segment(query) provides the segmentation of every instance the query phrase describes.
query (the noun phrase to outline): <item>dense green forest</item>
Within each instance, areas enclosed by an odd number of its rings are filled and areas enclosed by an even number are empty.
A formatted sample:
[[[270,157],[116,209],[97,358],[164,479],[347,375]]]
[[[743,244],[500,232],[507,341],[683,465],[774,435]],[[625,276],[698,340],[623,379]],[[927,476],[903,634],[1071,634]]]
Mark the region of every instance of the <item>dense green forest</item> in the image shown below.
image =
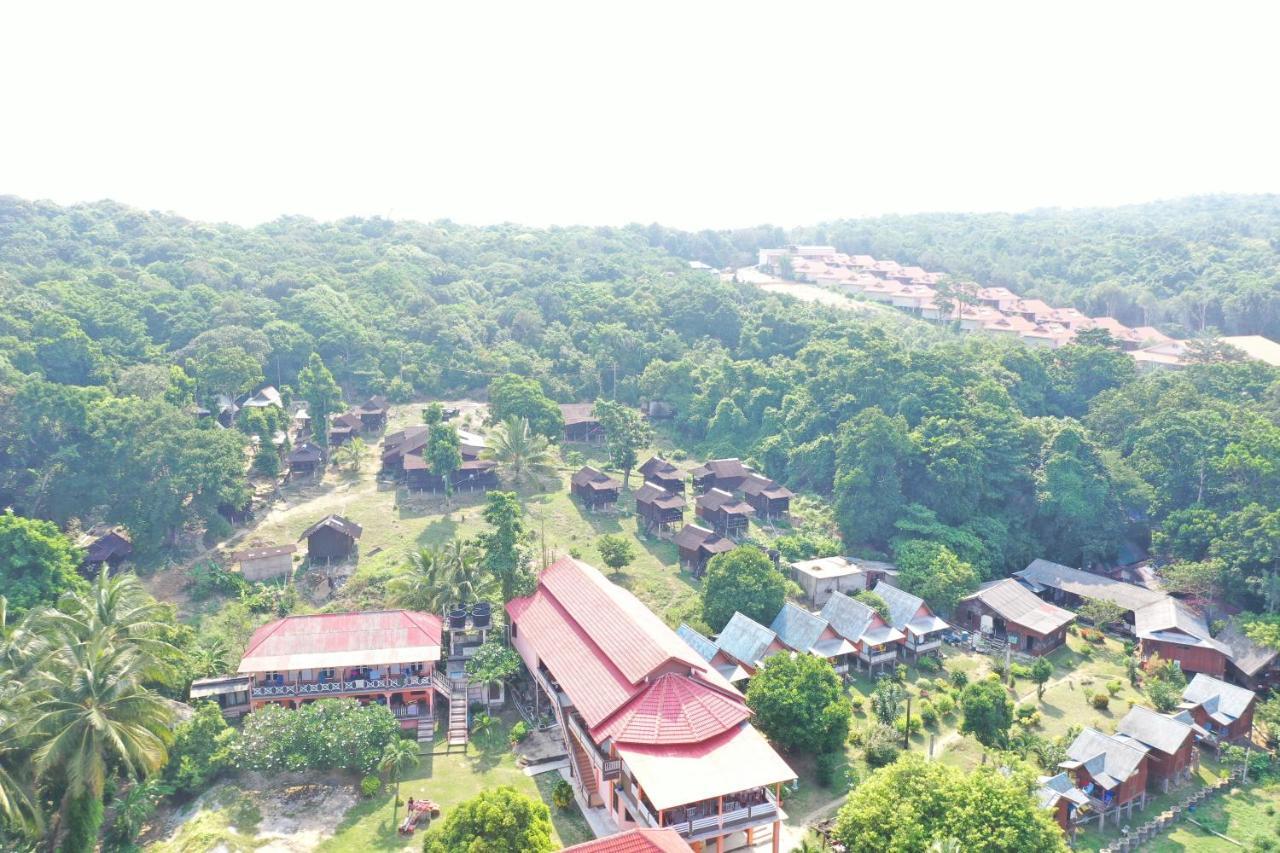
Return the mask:
[[[787,232],[771,227],[691,234],[650,227],[650,244],[719,266],[754,263],[754,250],[794,242],[833,245],[844,252],[869,254],[1006,287],[1020,294],[1038,297],[1054,305],[1072,305],[1092,315],[1110,315],[1130,325],[1157,325],[1185,337],[1214,328],[1226,334],[1261,334],[1280,339],[1280,196],[1215,196],[1107,209],[1044,210],[1015,214],[924,214],[837,221]]]
[[[65,522],[105,519],[130,525],[145,552],[217,523],[216,506],[243,500],[244,435],[203,427],[189,406],[272,382],[299,396],[299,374],[316,354],[349,396],[383,392],[398,400],[483,391],[508,372],[536,379],[551,399],[666,400],[676,407],[675,430],[708,454],[749,456],[774,477],[832,499],[847,548],[883,551],[912,538],[944,543],[985,575],[1000,574],[1040,555],[1077,565],[1113,558],[1126,537],[1143,541],[1152,528],[1162,555],[1184,560],[1225,559],[1258,590],[1279,549],[1228,543],[1274,521],[1280,484],[1277,371],[1254,363],[1206,364],[1176,375],[1138,378],[1128,357],[1104,346],[1076,345],[1052,351],[945,332],[924,324],[839,316],[699,273],[653,244],[652,229],[475,227],[356,218],[327,224],[292,217],[251,229],[199,223],[105,203],[67,208],[6,198],[0,206],[0,289],[7,303],[0,340],[0,499],[20,513]],[[1220,242],[1252,246],[1267,208],[1263,201],[1239,202],[1241,222],[1212,229]],[[1139,241],[1131,210],[1087,219],[1103,243]],[[1210,202],[1174,203],[1153,225],[1163,244]],[[1141,253],[1124,273],[1138,278],[1160,261]],[[902,246],[912,243],[915,226],[903,225]],[[890,226],[875,219],[865,234]],[[1177,251],[1199,252],[1188,240]]]

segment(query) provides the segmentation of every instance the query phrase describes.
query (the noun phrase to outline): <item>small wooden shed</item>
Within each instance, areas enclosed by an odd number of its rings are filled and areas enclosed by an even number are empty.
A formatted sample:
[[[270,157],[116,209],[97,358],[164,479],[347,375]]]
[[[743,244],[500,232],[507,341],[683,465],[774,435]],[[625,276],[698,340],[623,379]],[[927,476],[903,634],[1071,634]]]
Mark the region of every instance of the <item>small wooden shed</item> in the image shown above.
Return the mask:
[[[308,558],[311,562],[343,560],[353,557],[357,552],[357,541],[362,533],[362,528],[357,524],[336,514],[331,514],[310,527],[299,536],[299,541],[306,538]]]
[[[590,466],[584,466],[571,477],[571,493],[578,498],[590,509],[595,509],[616,504],[620,496],[621,482]]]
[[[311,476],[323,470],[325,461],[325,453],[323,448],[310,442],[301,442],[286,457],[290,477]]]
[[[83,573],[93,576],[97,575],[105,564],[111,573],[117,571],[133,552],[131,536],[123,526],[115,525],[96,525],[80,536],[75,544],[85,552],[82,568]]]
[[[291,573],[293,565],[293,555],[298,550],[296,544],[253,547],[240,551],[236,555],[240,565],[242,577],[250,581],[258,581],[285,576]]]
[[[389,407],[387,399],[379,395],[374,395],[355,410],[361,421],[363,430],[376,431],[382,429],[386,424]]]

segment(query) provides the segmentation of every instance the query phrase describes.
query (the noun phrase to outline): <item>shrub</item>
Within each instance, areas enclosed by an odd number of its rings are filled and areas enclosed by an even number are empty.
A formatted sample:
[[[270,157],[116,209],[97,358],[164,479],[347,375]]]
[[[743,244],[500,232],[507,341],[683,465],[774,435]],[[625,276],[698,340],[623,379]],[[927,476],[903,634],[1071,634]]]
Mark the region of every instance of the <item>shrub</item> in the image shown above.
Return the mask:
[[[1015,721],[1025,725],[1027,720],[1037,713],[1037,709],[1034,705],[1026,704],[1020,704],[1015,708],[1014,715]]]
[[[217,703],[207,701],[196,703],[194,716],[186,722],[178,724],[174,730],[174,739],[164,771],[164,780],[182,798],[200,793],[221,772],[231,764],[231,752],[237,733],[228,726]]]
[[[896,760],[900,751],[901,736],[890,726],[875,725],[868,729],[864,738],[864,757],[869,767],[874,768],[885,766]]]
[[[322,699],[293,710],[274,705],[263,708],[248,716],[233,751],[234,762],[240,769],[259,771],[340,769],[370,773],[377,767],[386,745],[399,735],[400,724],[386,707],[374,704],[363,706],[351,699]]]
[[[950,694],[942,693],[937,696],[933,701],[933,706],[938,713],[943,716],[948,716],[955,712],[956,703]]]
[[[516,744],[524,740],[529,735],[529,729],[528,725],[523,719],[515,723],[509,731],[508,737],[511,744]]]
[[[1013,663],[1010,668],[1011,676],[1024,679],[1029,679],[1032,674],[1031,667],[1017,663]]]
[[[842,791],[848,788],[848,762],[844,753],[839,751],[821,753],[817,758],[815,764],[815,773],[818,784],[824,788],[839,787]]]
[[[574,793],[571,785],[566,779],[561,779],[552,787],[552,801],[556,808],[562,811],[569,809],[572,805],[574,801]]]
[[[924,701],[920,703],[919,713],[920,719],[924,726],[929,727],[937,726],[939,715],[934,704],[928,701]]]
[[[895,667],[894,674],[894,679],[900,684],[905,684],[908,672],[908,667],[904,664],[899,664]]]
[[[935,673],[942,670],[942,664],[938,659],[932,656],[925,656],[916,662],[917,669],[921,672],[926,673]]]
[[[956,671],[951,673],[950,679],[951,683],[955,688],[962,689],[968,684],[969,680],[967,674],[962,671]]]
[[[1101,710],[1106,710],[1109,706],[1110,698],[1110,694],[1103,692],[1098,692],[1091,695],[1089,700],[1091,705],[1096,709]]]
[[[951,688],[951,682],[947,679],[942,677],[938,677],[933,680],[934,687],[940,691],[949,691]]]
[[[381,791],[383,783],[381,779],[375,775],[367,775],[360,780],[360,791],[362,796],[366,798],[371,798]]]
[[[1106,687],[1109,694],[1114,697],[1123,689],[1123,682],[1119,680],[1114,680],[1107,682]]]
[[[539,800],[522,794],[509,785],[485,790],[475,797],[450,809],[444,819],[433,823],[423,840],[423,853],[453,853],[457,851],[484,851],[488,853],[551,853],[555,848],[551,840],[553,828],[547,806]]]
[[[861,696],[854,696],[851,700],[851,705],[853,710],[860,714],[864,711],[865,699]]]
[[[894,727],[900,735],[907,733],[907,726],[910,725],[910,734],[914,735],[920,731],[921,725],[921,717],[913,713],[909,719],[904,715],[895,720]]]

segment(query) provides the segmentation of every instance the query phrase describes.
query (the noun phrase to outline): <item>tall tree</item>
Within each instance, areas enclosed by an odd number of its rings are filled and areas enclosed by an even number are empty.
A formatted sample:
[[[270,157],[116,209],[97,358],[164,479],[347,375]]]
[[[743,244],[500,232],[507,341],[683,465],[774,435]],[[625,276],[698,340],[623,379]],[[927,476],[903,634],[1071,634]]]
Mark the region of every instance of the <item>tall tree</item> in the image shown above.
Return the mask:
[[[379,764],[379,770],[389,775],[394,785],[392,826],[397,826],[396,818],[399,801],[400,780],[403,773],[415,767],[420,759],[418,743],[398,736],[389,742],[384,749]]]
[[[737,611],[760,623],[769,624],[784,604],[786,593],[786,579],[761,550],[752,546],[740,546],[732,551],[715,556],[709,561],[703,586],[703,619],[715,631],[721,630]]]
[[[836,516],[846,543],[886,543],[893,530],[893,525],[905,505],[904,484],[915,451],[905,419],[890,417],[876,407],[860,413],[840,428],[836,453]]]
[[[1013,721],[1013,703],[1002,684],[997,680],[985,679],[968,684],[963,690],[959,704],[963,714],[961,732],[974,735],[983,745],[990,747],[1003,747],[1007,745],[1008,733]]]
[[[624,486],[629,485],[629,474],[638,462],[638,453],[652,442],[653,433],[650,425],[637,410],[613,401],[603,400],[595,402],[594,413],[605,432],[612,466],[624,472]]]
[[[453,477],[462,464],[462,458],[460,450],[460,439],[455,426],[441,423],[431,427],[425,455],[430,472],[442,481],[447,503],[451,493]]]
[[[523,593],[530,579],[530,560],[527,543],[530,536],[517,495],[512,492],[492,491],[487,494],[483,517],[491,528],[478,535],[477,543],[483,554],[482,564],[488,573],[499,582],[504,603]]]
[[[321,445],[327,444],[328,417],[342,406],[342,393],[333,376],[318,353],[312,352],[306,365],[298,374],[298,394],[307,404],[314,440]]]
[[[774,655],[749,682],[745,701],[754,713],[753,721],[774,745],[788,751],[798,750],[810,753],[826,753],[842,748],[848,735],[852,710],[839,677],[829,662],[812,655]]]
[[[551,440],[556,440],[562,435],[564,423],[562,414],[557,404],[544,393],[542,386],[537,380],[508,373],[497,378],[489,386],[488,391],[490,418],[492,423],[500,423],[511,417],[521,417],[528,421],[531,430]]]
[[[10,508],[0,514],[0,576],[3,580],[3,591],[11,611],[16,617],[38,605],[51,604],[66,591],[86,590],[87,585],[78,572],[79,554],[70,541],[50,522],[16,516]]]
[[[972,565],[961,560],[947,546],[920,540],[907,540],[896,544],[894,551],[896,564],[901,574],[899,579],[906,590],[922,598],[931,606],[945,613],[950,613],[961,598],[977,587],[980,578]]]
[[[526,418],[515,416],[500,423],[488,436],[488,446],[485,453],[487,458],[493,459],[509,481],[518,487],[537,482],[555,473],[555,466],[547,437],[533,432]]]

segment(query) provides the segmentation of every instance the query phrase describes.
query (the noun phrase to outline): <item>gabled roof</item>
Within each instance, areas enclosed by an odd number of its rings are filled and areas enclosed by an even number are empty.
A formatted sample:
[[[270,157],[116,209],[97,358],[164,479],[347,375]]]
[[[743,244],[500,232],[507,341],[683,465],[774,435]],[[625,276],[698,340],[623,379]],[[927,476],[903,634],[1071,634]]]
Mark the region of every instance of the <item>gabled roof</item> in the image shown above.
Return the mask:
[[[1084,766],[1092,778],[1108,790],[1114,788],[1137,772],[1146,758],[1146,753],[1131,742],[1127,743],[1092,728],[1084,728],[1067,749],[1068,760],[1058,765],[1067,769]]]
[[[299,536],[299,540],[309,537],[324,527],[333,529],[353,539],[358,539],[362,533],[361,526],[339,515],[331,514],[317,522],[307,529]]]
[[[655,829],[637,828],[562,849],[562,853],[689,853],[692,849],[679,834],[669,828]]]
[[[566,426],[581,423],[594,423],[598,421],[594,415],[594,403],[573,403],[569,404],[560,404],[559,408]]]
[[[771,500],[790,498],[795,494],[785,487],[768,478],[758,474],[750,474],[740,487],[743,493],[749,495],[762,495]]]
[[[343,667],[367,664],[388,664],[438,660],[440,656],[441,619],[433,614],[402,610],[289,616],[261,627],[252,635],[237,672],[243,673]]]
[[[578,486],[586,486],[595,490],[616,490],[621,488],[621,483],[603,472],[590,466],[585,466],[571,476],[571,482]]]
[[[696,505],[701,508],[737,515],[753,515],[756,510],[748,504],[739,500],[732,494],[719,488],[713,488],[696,498]]]
[[[677,547],[689,550],[701,548],[713,554],[731,551],[736,547],[732,541],[706,528],[693,524],[686,524],[676,536],[674,540]]]
[[[260,408],[274,406],[274,407],[283,408],[283,403],[282,398],[278,390],[273,386],[266,386],[244,401],[241,405],[242,407],[251,407]]]
[[[385,414],[389,408],[389,404],[386,397],[378,395],[373,395],[356,409],[358,412],[368,414]]]
[[[295,447],[286,457],[286,462],[292,463],[318,462],[324,460],[324,450],[320,447],[309,442],[303,442]]]
[[[748,719],[751,713],[739,694],[715,687],[695,676],[666,673],[649,683],[638,697],[629,702],[591,734],[598,739],[611,738],[618,743],[659,744],[682,744],[697,743],[718,735]]]
[[[1126,736],[1147,747],[1153,748],[1166,754],[1175,754],[1194,734],[1190,725],[1142,706],[1133,706],[1117,726],[1117,736]]]
[[[817,645],[822,634],[829,626],[826,620],[790,602],[786,602],[771,624],[770,629],[785,645],[797,651],[809,652]]]
[[[642,476],[647,478],[656,474],[667,478],[678,477],[682,476],[680,470],[670,462],[659,456],[653,456],[644,462],[638,469]]]
[[[1049,634],[1073,621],[1075,617],[1073,613],[1041,600],[1021,583],[1011,577],[982,584],[976,592],[966,597],[961,601],[979,600],[1004,619],[1044,635]]]
[[[696,478],[700,478],[710,474],[718,479],[725,478],[743,478],[752,473],[738,458],[727,458],[710,460],[694,469],[691,473]]]
[[[762,664],[769,646],[778,639],[773,631],[736,611],[729,622],[717,637],[716,641],[717,647],[736,659],[752,667],[756,667]]]
[[[1092,598],[1110,601],[1127,610],[1133,611],[1166,598],[1166,594],[1116,580],[1100,575],[1065,566],[1042,559],[1036,559],[1026,568],[1013,574],[1032,583],[1033,588],[1037,586],[1059,589],[1084,598]]]
[[[651,504],[663,509],[683,508],[686,504],[683,496],[672,493],[656,483],[646,481],[635,493],[635,498],[638,503]]]
[[[924,600],[882,581],[872,591],[881,597],[889,607],[889,617],[886,621],[893,627],[902,630],[913,620],[920,609],[924,604]]]
[[[358,414],[353,411],[349,411],[330,418],[329,425],[331,431],[346,431],[359,430],[364,426]]]
[[[1195,675],[1182,693],[1183,707],[1201,706],[1209,716],[1222,725],[1228,725],[1244,715],[1257,695],[1252,691],[1226,682],[1208,675],[1201,673]]]
[[[715,642],[683,622],[676,630],[677,635],[701,657],[708,662],[715,656],[717,649]]]
[[[1064,772],[1051,777],[1041,777],[1036,795],[1041,808],[1052,808],[1060,799],[1065,798],[1079,806],[1088,803],[1088,796],[1073,784],[1068,774]]]
[[[904,635],[897,629],[887,625],[875,610],[867,605],[839,591],[834,591],[821,610],[820,615],[840,635],[853,642],[861,642],[865,639],[875,645],[892,642],[903,639]],[[869,635],[873,632],[877,633],[874,639]],[[877,627],[884,630],[876,631]]]
[[[1247,675],[1253,676],[1272,663],[1280,652],[1256,642],[1247,636],[1240,619],[1233,617],[1227,623],[1216,639],[1229,649],[1231,659],[1234,665]]]
[[[1140,638],[1210,649],[1226,655],[1230,653],[1228,647],[1212,638],[1208,627],[1202,618],[1183,603],[1167,596],[1135,611],[1135,633]]]

